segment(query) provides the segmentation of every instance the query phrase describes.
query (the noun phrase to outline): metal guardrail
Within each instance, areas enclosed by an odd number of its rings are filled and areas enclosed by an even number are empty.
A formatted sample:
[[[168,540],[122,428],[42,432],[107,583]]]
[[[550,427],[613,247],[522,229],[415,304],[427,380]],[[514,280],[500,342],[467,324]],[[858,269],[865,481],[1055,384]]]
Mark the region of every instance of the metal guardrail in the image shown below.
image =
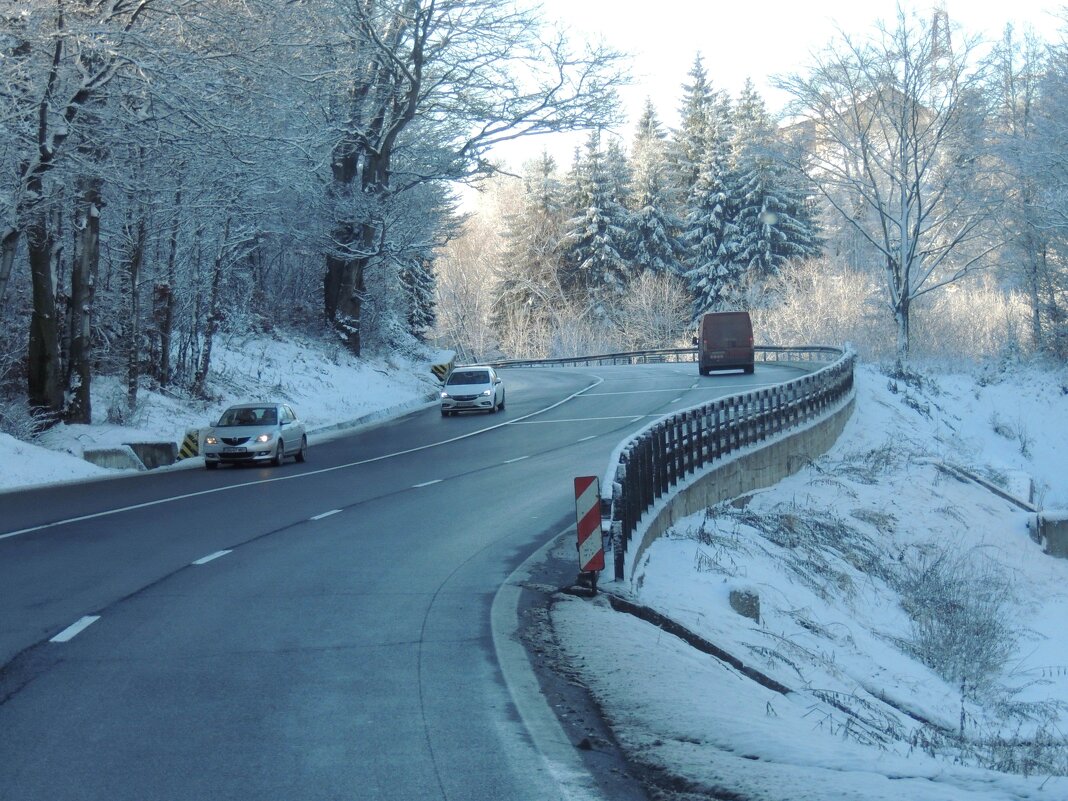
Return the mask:
[[[724,398],[666,416],[639,431],[617,449],[616,466],[611,479],[611,498],[602,497],[602,516],[609,518],[614,556],[615,577],[622,580],[627,546],[643,514],[683,478],[739,449],[765,441],[776,435],[822,417],[853,392],[855,354],[835,348],[763,348],[764,354],[791,355],[790,361],[830,361],[827,365],[811,373],[779,385]]]
[[[493,368],[516,367],[592,366],[642,364],[697,361],[697,347],[642,350],[585,356],[542,359],[516,359],[484,362]],[[842,350],[826,346],[797,347],[775,346],[755,346],[755,356],[758,361],[825,361],[841,356]]]
[[[817,419],[834,409],[853,392],[855,353],[830,346],[755,346],[757,361],[826,362],[825,366],[786,383],[725,398],[671,414],[642,429],[619,445],[613,457],[616,465],[605,484],[611,486],[611,497],[604,497],[606,487],[602,487],[602,519],[609,519],[616,579],[623,579],[626,549],[642,515],[683,478],[742,448],[762,442],[776,435]],[[597,366],[697,361],[697,347],[647,350],[574,357],[486,362],[493,367]]]

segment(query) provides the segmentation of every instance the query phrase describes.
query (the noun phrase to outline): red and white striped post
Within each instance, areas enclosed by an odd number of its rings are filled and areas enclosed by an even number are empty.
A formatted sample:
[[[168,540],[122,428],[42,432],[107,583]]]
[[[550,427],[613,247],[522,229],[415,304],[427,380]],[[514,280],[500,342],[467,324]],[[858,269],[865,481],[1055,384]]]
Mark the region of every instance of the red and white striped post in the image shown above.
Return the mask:
[[[579,581],[585,583],[596,593],[597,573],[605,569],[605,558],[601,528],[600,498],[599,481],[595,475],[574,478],[577,521],[577,544],[580,572]]]

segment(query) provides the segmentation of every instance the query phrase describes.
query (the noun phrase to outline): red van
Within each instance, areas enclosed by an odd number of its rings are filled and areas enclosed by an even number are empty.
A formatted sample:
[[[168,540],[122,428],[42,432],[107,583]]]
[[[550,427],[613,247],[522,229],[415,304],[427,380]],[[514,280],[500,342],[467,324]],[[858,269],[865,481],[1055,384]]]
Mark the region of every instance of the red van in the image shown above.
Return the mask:
[[[700,375],[707,375],[712,369],[740,369],[749,374],[754,373],[754,343],[751,320],[748,312],[714,312],[703,315],[700,323],[699,334],[697,339],[699,371]]]

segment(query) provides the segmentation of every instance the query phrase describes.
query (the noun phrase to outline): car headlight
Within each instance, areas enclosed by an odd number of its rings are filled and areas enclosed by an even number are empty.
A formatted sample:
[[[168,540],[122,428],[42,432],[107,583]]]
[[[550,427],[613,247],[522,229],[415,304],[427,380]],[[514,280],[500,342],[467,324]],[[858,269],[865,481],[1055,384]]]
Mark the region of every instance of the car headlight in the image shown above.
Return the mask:
[[[258,443],[265,443],[270,441],[274,437],[268,433],[262,433],[256,437],[254,441]]]
[[[494,390],[490,389],[489,389],[482,391],[481,395],[487,397],[492,395]]]
[[[218,445],[218,438],[214,435],[207,435],[205,438],[205,445]]]
[[[445,391],[441,391],[440,395],[443,399],[449,397],[449,393]]]

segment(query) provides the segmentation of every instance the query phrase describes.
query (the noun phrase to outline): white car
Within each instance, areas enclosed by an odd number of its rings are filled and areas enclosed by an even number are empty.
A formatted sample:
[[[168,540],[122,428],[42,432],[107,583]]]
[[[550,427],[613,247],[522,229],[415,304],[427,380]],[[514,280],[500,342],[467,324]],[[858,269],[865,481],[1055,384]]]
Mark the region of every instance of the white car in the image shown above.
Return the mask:
[[[221,464],[233,464],[265,462],[280,465],[287,456],[294,456],[297,462],[305,462],[307,454],[307,438],[305,425],[287,403],[247,403],[232,406],[223,413],[217,423],[206,432],[202,449],[206,469],[215,469]]]
[[[454,368],[445,380],[440,395],[440,406],[442,417],[449,416],[461,411],[484,411],[491,413],[505,409],[505,391],[503,381],[492,367],[484,366],[464,366]]]

